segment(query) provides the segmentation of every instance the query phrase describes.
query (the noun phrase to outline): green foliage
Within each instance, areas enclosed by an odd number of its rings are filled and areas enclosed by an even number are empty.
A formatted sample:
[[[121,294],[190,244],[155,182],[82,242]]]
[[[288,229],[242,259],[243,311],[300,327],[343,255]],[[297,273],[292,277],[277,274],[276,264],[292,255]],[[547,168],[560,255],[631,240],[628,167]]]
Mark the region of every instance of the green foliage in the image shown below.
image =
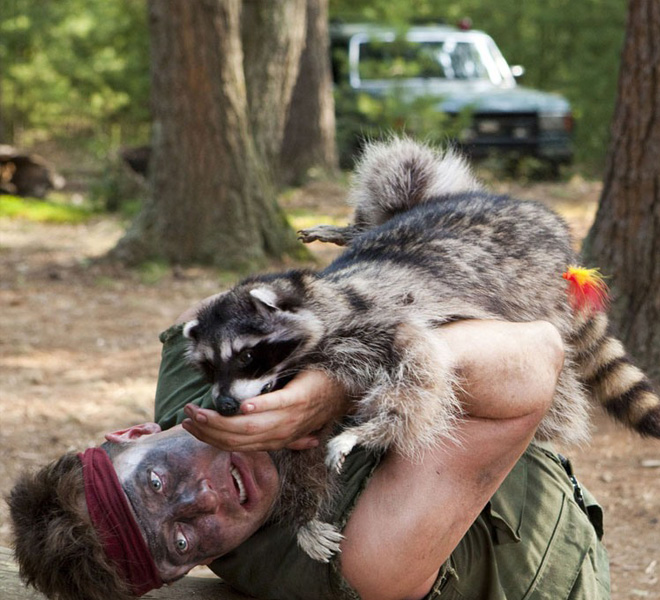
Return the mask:
[[[47,132],[49,137],[57,135],[68,136],[91,130],[100,131],[107,138],[125,135],[129,140],[136,125],[149,121],[148,102],[149,84],[148,69],[149,53],[146,26],[146,6],[144,0],[64,0],[37,2],[30,0],[0,0],[0,62],[2,66],[2,120],[7,140],[11,142],[16,133],[28,130],[38,137],[40,132]]]
[[[19,218],[39,222],[62,223],[78,223],[83,222],[91,216],[92,212],[89,208],[28,198],[17,197],[10,195],[0,195],[0,217]]]
[[[94,158],[103,157],[120,145],[147,143],[149,134],[149,41],[145,0],[0,0],[0,141],[28,146],[34,141],[50,139],[82,149]],[[418,21],[455,23],[462,17],[471,17],[475,27],[491,34],[511,64],[523,64],[527,70],[522,84],[564,94],[573,103],[576,120],[577,159],[601,165],[608,144],[625,23],[627,1],[619,0],[527,0],[501,0],[495,5],[487,0],[330,0],[331,17],[349,21],[374,21],[402,27]],[[362,110],[348,113],[348,120],[338,130],[339,144],[345,146],[350,129],[368,136],[377,135],[373,121],[380,114],[389,129],[444,137],[452,123],[437,122],[419,99],[418,116],[402,118],[401,98],[394,97],[377,106],[360,99]]]
[[[500,0],[496,5],[486,0],[449,0],[442,2],[435,0],[330,0],[331,18],[347,21],[369,21],[400,25],[423,21],[455,23],[468,16],[476,28],[487,32],[493,37],[510,64],[522,64],[527,71],[521,84],[563,94],[571,101],[576,119],[576,152],[578,161],[601,165],[608,145],[610,124],[614,106],[621,49],[624,35],[627,3],[622,0],[584,0],[577,2],[570,0]]]
[[[90,184],[89,193],[92,204],[98,209],[110,212],[118,212],[127,218],[133,218],[138,212],[147,193],[146,181],[131,170],[117,154],[112,154],[110,158],[105,159],[102,173]]]
[[[438,100],[437,96],[429,96],[407,97],[402,88],[395,87],[387,94],[377,97],[364,93],[352,94],[350,88],[346,85],[339,88],[334,96],[337,116],[337,144],[341,166],[345,168],[350,168],[359,152],[364,140],[376,140],[394,134],[406,134],[436,145],[445,143],[449,140],[458,138],[469,122],[469,113],[465,112],[455,119],[437,110]]]
[[[293,209],[285,211],[287,218],[293,229],[297,231],[315,226],[321,223],[330,225],[341,226],[346,225],[346,219],[336,217],[329,215],[320,214],[316,211],[305,209]]]
[[[154,260],[155,261],[147,261],[139,265],[138,272],[140,280],[143,284],[150,285],[156,284],[171,273],[171,267],[167,262]]]

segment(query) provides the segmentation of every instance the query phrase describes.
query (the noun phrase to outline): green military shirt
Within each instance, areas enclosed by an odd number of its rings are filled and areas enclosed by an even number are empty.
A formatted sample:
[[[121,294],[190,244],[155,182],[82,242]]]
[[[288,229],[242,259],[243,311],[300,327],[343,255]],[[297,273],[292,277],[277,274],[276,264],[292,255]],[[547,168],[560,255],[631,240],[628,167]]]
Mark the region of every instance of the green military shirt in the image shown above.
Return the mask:
[[[574,486],[557,454],[550,449],[531,444],[440,570],[437,580],[427,599],[498,600],[605,600],[610,597],[608,559],[602,542],[602,511],[586,490],[582,489],[585,501],[581,507],[576,500]],[[211,569],[239,590],[265,600],[338,600],[359,598],[340,575],[341,554],[327,565],[314,561],[299,549],[289,527],[269,523],[238,548],[214,562]],[[210,389],[201,376],[187,365],[184,356],[186,345],[181,326],[174,326],[162,334],[163,353],[156,399],[156,419],[165,429],[184,419],[182,408],[188,401],[212,409]],[[346,460],[342,474],[342,495],[330,520],[342,528],[380,458],[358,447]]]

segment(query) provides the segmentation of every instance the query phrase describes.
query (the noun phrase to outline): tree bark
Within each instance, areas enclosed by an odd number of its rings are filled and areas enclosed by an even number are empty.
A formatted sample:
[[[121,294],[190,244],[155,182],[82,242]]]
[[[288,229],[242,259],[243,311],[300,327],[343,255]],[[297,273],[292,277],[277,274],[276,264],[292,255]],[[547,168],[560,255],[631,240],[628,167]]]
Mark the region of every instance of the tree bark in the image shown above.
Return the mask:
[[[149,0],[151,42],[153,131],[150,171],[150,193],[140,214],[110,255],[132,265],[148,259],[163,259],[172,263],[205,263],[228,269],[250,269],[261,265],[268,259],[299,252],[295,237],[275,200],[275,190],[269,171],[256,148],[252,136],[241,43],[241,0]]]
[[[613,294],[612,318],[615,331],[638,362],[656,382],[660,383],[660,48],[660,4],[655,0],[630,0],[627,27],[618,88],[618,96],[612,129],[612,142],[608,156],[603,190],[596,218],[585,242],[584,256],[611,277],[610,282]]]
[[[338,167],[335,134],[335,113],[329,50],[328,13],[328,0],[307,0],[307,23],[305,48],[301,58],[300,70],[289,108],[284,138],[280,155],[281,179],[286,183],[300,183],[312,167],[318,167],[327,172],[334,172]]]
[[[275,170],[282,143],[287,113],[295,83],[298,77],[301,56],[305,41],[306,21],[305,0],[243,0],[242,35],[244,54],[244,66],[251,127],[257,149],[268,165]]]

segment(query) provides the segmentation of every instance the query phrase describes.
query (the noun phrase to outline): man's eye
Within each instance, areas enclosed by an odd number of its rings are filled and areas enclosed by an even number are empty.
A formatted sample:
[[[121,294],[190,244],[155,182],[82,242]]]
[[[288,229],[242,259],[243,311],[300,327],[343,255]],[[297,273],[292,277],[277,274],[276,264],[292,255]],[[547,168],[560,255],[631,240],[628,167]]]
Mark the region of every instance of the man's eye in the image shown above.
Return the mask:
[[[155,472],[151,471],[149,474],[149,481],[150,485],[154,491],[159,492],[163,489],[163,484],[161,479]]]
[[[242,367],[246,367],[253,361],[254,355],[252,350],[244,350],[238,354],[237,359],[238,364]]]
[[[178,551],[182,553],[187,551],[188,547],[188,543],[184,535],[180,532],[179,532],[176,537],[175,543],[177,550]]]

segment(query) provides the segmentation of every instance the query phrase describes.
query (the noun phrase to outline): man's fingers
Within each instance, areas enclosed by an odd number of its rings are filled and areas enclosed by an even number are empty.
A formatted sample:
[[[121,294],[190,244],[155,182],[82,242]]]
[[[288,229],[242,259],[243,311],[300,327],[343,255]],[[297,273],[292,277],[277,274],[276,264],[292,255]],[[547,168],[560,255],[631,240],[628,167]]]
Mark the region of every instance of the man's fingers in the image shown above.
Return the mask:
[[[292,450],[306,450],[319,446],[319,439],[312,435],[305,436],[292,442],[285,435],[277,436],[269,426],[260,434],[245,434],[229,432],[214,428],[211,424],[202,424],[191,419],[185,419],[182,423],[183,428],[192,435],[203,442],[223,450],[232,451],[253,451],[276,450],[286,447]]]
[[[276,449],[292,444],[294,449],[304,449],[313,447],[318,443],[308,435],[310,431],[319,429],[328,419],[327,403],[325,399],[329,381],[325,375],[317,372],[303,372],[297,376],[282,389],[246,400],[241,405],[240,411],[236,416],[224,417],[216,411],[189,404],[184,409],[184,413],[190,420],[185,429],[201,440],[220,448],[229,448],[233,450]]]
[[[230,451],[233,450],[215,436],[210,435],[205,429],[199,427],[190,419],[184,419],[181,424],[184,430],[185,430],[199,440],[205,443],[216,447],[222,450]]]
[[[231,417],[224,417],[212,410],[205,409],[192,405],[187,405],[183,411],[189,418],[184,421],[184,428],[200,440],[218,447],[234,450],[259,449],[274,449],[281,448],[302,434],[296,430],[295,422],[288,420],[283,423],[278,412],[268,411],[264,413],[251,415],[239,415]]]
[[[185,419],[182,423],[183,428],[198,439],[205,443],[226,451],[254,451],[275,450],[282,447],[282,442],[273,442],[270,438],[256,439],[252,436],[227,436],[215,430],[199,426],[189,419]]]
[[[325,374],[318,371],[302,371],[297,375],[281,389],[246,400],[241,407],[241,411],[245,414],[251,414],[269,411],[282,410],[307,406],[310,398],[322,397],[328,393],[328,389],[336,390],[335,386]]]
[[[317,447],[320,443],[318,439],[314,436],[306,436],[299,439],[292,443],[287,445],[286,448],[292,450],[306,450]]]
[[[284,388],[273,392],[253,398],[242,403],[240,409],[243,414],[255,414],[264,412],[284,409],[295,404],[295,397]]]
[[[227,433],[247,435],[258,435],[272,429],[274,419],[272,415],[267,413],[250,415],[238,415],[229,417],[225,417],[213,410],[208,409],[204,409],[194,405],[187,405],[184,409],[184,413],[197,425],[213,428]]]

